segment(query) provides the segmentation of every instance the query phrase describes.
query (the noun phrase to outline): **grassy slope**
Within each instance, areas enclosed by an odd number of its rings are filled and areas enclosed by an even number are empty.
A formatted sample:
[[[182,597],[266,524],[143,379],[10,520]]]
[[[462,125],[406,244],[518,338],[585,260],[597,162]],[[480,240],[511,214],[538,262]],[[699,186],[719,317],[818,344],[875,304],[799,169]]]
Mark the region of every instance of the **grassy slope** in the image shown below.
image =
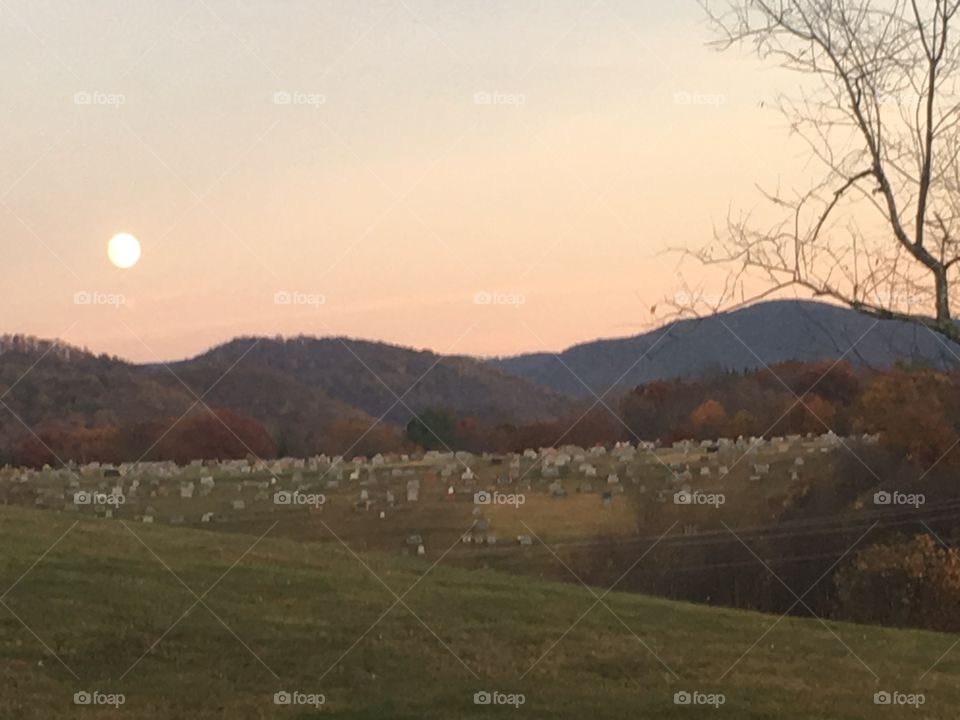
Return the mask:
[[[5,602],[81,679],[76,681],[9,611],[0,606],[0,718],[116,717],[158,718],[312,718],[308,710],[275,708],[271,695],[281,688],[326,694],[325,715],[344,718],[470,718],[512,713],[512,709],[473,706],[472,695],[479,688],[521,692],[528,698],[522,712],[534,717],[670,718],[677,717],[783,718],[952,717],[960,702],[960,648],[921,681],[920,676],[954,641],[953,636],[830,623],[830,627],[880,676],[879,684],[823,625],[813,620],[785,619],[720,682],[719,678],[776,618],[614,593],[605,599],[624,624],[602,606],[594,607],[522,680],[521,676],[595,601],[584,587],[439,566],[424,576],[430,562],[382,554],[362,558],[398,595],[422,578],[404,600],[430,630],[399,604],[324,677],[328,669],[396,600],[352,554],[338,546],[266,539],[244,557],[255,537],[130,524],[149,549],[119,522],[83,520],[5,597]],[[12,584],[76,519],[62,514],[0,507],[0,592]],[[871,696],[877,688],[927,692],[927,705],[920,711],[874,707]],[[726,707],[710,711],[674,706],[673,691],[692,688],[726,693]],[[73,707],[72,692],[83,689],[123,692],[128,698],[123,710]],[[166,632],[196,600],[158,558],[199,595],[223,577],[203,600],[243,642],[201,605]],[[681,678],[676,681],[632,633],[636,632]],[[165,632],[165,638],[122,681],[118,678]],[[246,642],[267,668],[241,644]],[[475,679],[454,654],[480,677]]]

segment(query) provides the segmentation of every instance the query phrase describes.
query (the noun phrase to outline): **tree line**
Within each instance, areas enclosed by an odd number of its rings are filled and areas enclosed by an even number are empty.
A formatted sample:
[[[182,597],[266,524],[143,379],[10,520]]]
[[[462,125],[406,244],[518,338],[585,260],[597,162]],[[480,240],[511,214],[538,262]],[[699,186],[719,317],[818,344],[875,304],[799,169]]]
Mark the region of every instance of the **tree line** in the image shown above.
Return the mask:
[[[424,407],[403,427],[382,421],[375,424],[341,418],[313,427],[291,426],[272,417],[259,419],[233,409],[198,407],[184,415],[115,423],[48,423],[20,435],[17,441],[0,450],[0,460],[27,467],[56,466],[60,461],[105,462],[244,458],[250,455],[265,459],[291,454],[370,455],[380,452],[413,452],[419,450],[461,450],[502,453],[569,444],[587,447],[621,442],[693,440],[833,432],[842,436],[864,433],[879,434],[884,446],[919,463],[952,462],[952,451],[960,438],[960,375],[905,364],[888,370],[868,370],[843,362],[789,362],[758,370],[720,373],[696,380],[661,380],[636,387],[620,396],[588,402],[569,416],[550,422],[490,422],[441,406]]]

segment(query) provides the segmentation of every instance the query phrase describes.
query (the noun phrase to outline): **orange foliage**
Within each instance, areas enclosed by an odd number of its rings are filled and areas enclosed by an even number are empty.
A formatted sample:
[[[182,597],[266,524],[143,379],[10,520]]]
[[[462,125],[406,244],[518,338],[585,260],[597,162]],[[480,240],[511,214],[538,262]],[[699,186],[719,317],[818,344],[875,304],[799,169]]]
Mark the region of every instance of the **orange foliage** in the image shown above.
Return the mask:
[[[877,375],[861,399],[861,425],[868,430],[880,432],[884,443],[890,448],[926,465],[939,461],[956,443],[958,436],[955,424],[958,418],[955,386],[945,375],[929,371],[914,372],[894,371]]]
[[[695,436],[709,435],[716,437],[725,432],[728,418],[724,406],[716,400],[710,399],[701,404],[690,413],[690,420]]]
[[[951,631],[960,630],[960,559],[956,552],[946,549],[930,535],[924,534],[894,544],[870,546],[859,553],[853,561],[834,576],[840,607],[847,616],[874,623],[902,625],[917,625]]]

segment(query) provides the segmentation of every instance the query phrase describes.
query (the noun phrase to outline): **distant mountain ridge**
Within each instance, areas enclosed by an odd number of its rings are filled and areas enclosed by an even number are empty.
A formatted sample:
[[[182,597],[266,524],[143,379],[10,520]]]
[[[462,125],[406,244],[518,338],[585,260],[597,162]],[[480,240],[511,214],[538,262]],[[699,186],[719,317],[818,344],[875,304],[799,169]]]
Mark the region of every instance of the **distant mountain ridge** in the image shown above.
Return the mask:
[[[753,369],[786,361],[813,361],[843,358],[856,365],[884,368],[892,366],[897,360],[916,360],[942,369],[960,366],[960,346],[947,342],[921,326],[899,321],[874,319],[846,308],[812,301],[779,300],[761,303],[739,310],[699,319],[685,319],[634,337],[600,340],[579,344],[557,354],[535,353],[491,360],[490,364],[551,390],[576,397],[592,397],[591,390],[599,395],[612,387],[613,393],[660,379],[691,378],[715,371]]]
[[[480,360],[464,356],[442,356],[430,351],[415,350],[384,343],[344,338],[317,338],[304,336],[282,340],[258,338],[238,338],[187,361],[170,364],[170,368],[179,375],[198,372],[212,382],[211,369],[226,371],[231,366],[255,367],[293,380],[373,417],[385,416],[385,420],[404,423],[416,413],[430,406],[443,406],[485,421],[509,420],[517,422],[556,419],[570,411],[573,404],[568,396],[536,385]]]
[[[426,407],[442,406],[485,423],[551,421],[567,416],[578,404],[574,399],[541,387],[474,358],[445,356],[379,343],[339,338],[237,338],[186,361],[139,365],[36,338],[10,335],[0,346],[0,393],[9,412],[0,407],[0,465],[11,449],[37,431],[124,426],[150,421],[169,422],[203,406],[238,411],[261,422],[286,453],[302,455],[330,445],[332,436],[337,438],[336,447],[346,447],[370,434],[367,445],[358,445],[355,453],[376,445],[377,433],[393,432]]]
[[[9,448],[38,428],[92,428],[180,417],[200,404],[234,410],[259,420],[290,454],[306,453],[334,435],[352,440],[371,429],[395,433],[416,413],[438,405],[485,424],[547,422],[577,417],[596,394],[610,390],[609,401],[634,386],[661,379],[691,378],[719,371],[747,370],[786,361],[816,361],[842,358],[863,365],[886,368],[899,359],[916,360],[941,368],[960,367],[960,349],[921,327],[897,321],[878,321],[847,309],[815,302],[773,301],[699,320],[683,320],[635,337],[594,341],[572,347],[558,354],[540,353],[490,360],[439,354],[382,343],[344,338],[237,338],[190,359],[166,364],[135,364],[113,357],[23,336],[2,336],[0,343],[0,394],[10,413],[0,407],[0,464]]]

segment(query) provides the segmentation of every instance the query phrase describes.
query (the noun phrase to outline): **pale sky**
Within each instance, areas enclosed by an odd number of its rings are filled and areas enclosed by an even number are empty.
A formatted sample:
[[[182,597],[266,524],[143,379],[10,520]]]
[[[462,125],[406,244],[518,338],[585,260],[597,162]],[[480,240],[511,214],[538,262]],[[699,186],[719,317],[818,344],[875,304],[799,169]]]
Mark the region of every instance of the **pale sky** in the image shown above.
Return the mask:
[[[0,16],[3,111],[0,117],[0,220],[4,265],[0,331],[55,337],[138,361],[178,360],[240,334],[349,335],[453,353],[489,355],[558,349],[597,337],[634,334],[657,324],[649,307],[681,289],[670,259],[659,256],[667,246],[703,244],[730,208],[760,205],[755,182],[773,183],[799,157],[787,141],[783,118],[768,108],[784,78],[746,52],[721,54],[704,46],[711,36],[694,0],[396,1],[165,0],[161,2],[5,0]],[[127,271],[107,260],[106,243],[116,232],[132,232],[142,243],[141,262]],[[75,295],[85,291],[95,302],[77,305]],[[490,293],[492,304],[476,303],[476,293]]]

